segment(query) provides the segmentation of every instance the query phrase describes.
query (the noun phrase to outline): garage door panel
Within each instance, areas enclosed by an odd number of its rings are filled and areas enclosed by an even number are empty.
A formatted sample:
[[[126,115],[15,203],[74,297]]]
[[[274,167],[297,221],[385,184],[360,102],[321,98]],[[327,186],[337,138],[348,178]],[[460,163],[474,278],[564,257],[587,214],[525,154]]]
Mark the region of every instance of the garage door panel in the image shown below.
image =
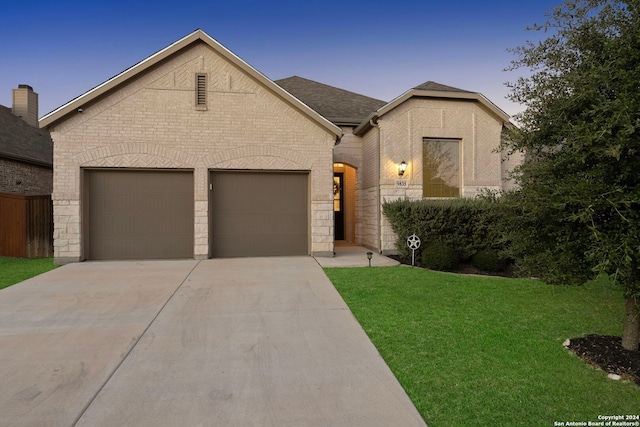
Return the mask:
[[[172,248],[169,249],[162,238],[146,238],[142,239],[138,237],[120,237],[118,238],[106,238],[101,241],[101,252],[106,253],[113,253],[118,255],[112,258],[103,258],[106,259],[117,259],[121,260],[134,259],[171,259],[175,258],[174,254],[177,249],[184,251],[192,251],[192,243],[185,239],[173,240],[172,244]],[[91,258],[94,259],[103,259],[101,258]],[[143,254],[140,250],[144,250]]]
[[[212,257],[308,255],[309,216],[308,181],[308,173],[272,172],[240,172],[216,171],[211,174],[210,232]]]
[[[83,218],[86,222],[85,254],[88,259],[154,259],[193,258],[194,213],[193,206],[193,173],[189,171],[145,170],[85,170]]]
[[[223,244],[217,243],[215,257],[253,257],[276,256],[283,256],[306,255],[308,252],[306,241],[306,236],[298,235],[294,236],[275,233],[266,233],[259,235],[235,235],[226,240],[226,236],[219,235],[217,238],[227,243]],[[299,243],[292,244],[292,240]],[[283,251],[284,246],[287,250]]]
[[[296,214],[289,213],[273,215],[269,215],[263,211],[262,213],[223,215],[218,215],[216,219],[226,225],[217,230],[216,234],[227,235],[252,234],[253,235],[281,233],[288,234],[299,234],[303,236],[307,236],[307,220],[302,216],[306,216],[306,212],[299,212]]]

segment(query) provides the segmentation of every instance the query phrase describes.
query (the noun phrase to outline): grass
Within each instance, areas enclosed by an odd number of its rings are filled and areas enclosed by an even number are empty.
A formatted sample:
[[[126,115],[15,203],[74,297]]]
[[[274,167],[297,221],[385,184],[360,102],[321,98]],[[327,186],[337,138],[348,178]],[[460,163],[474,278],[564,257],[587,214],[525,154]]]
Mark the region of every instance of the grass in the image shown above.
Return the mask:
[[[0,257],[0,289],[2,289],[32,277],[53,269],[56,267],[53,263],[53,258],[31,258],[33,259],[18,258]]]
[[[620,291],[605,281],[592,282],[582,287],[552,286],[533,280],[463,276],[399,266],[377,268],[325,269],[327,274],[406,391],[430,427],[463,426],[553,426],[555,422],[580,421],[598,421],[598,415],[639,414],[640,388],[630,382],[609,381],[605,373],[585,364],[581,359],[565,350],[562,345],[565,340],[587,334],[621,335],[624,303]]]

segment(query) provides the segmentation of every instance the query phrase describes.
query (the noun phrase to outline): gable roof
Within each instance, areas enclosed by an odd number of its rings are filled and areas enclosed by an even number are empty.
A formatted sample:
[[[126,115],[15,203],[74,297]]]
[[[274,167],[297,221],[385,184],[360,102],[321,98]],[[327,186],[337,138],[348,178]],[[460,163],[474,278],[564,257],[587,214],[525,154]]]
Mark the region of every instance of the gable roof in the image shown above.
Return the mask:
[[[336,125],[358,125],[372,112],[384,106],[386,102],[342,89],[296,76],[292,76],[284,79],[276,80],[275,83],[282,87],[290,93]]]
[[[117,75],[42,117],[40,121],[40,126],[45,128],[62,119],[68,114],[74,112],[85,104],[106,93],[115,89],[122,84],[179,51],[196,42],[203,42],[223,57],[266,87],[294,108],[337,137],[342,137],[341,129],[272,81],[200,29],[197,30],[141,61]]]
[[[473,92],[458,88],[446,85],[431,81],[428,81],[424,83],[413,88],[415,90],[433,91],[448,92],[470,93],[474,93]]]
[[[510,123],[510,116],[490,101],[483,95],[477,92],[473,92],[445,85],[432,81],[428,81],[407,91],[401,95],[375,111],[362,121],[354,131],[355,135],[362,135],[372,127],[371,122],[386,114],[411,98],[454,99],[474,101],[479,103],[485,107],[492,113],[507,127]]]
[[[39,165],[47,167],[52,167],[53,163],[53,144],[48,131],[30,125],[19,117],[13,114],[10,108],[0,105],[0,158],[5,158]]]

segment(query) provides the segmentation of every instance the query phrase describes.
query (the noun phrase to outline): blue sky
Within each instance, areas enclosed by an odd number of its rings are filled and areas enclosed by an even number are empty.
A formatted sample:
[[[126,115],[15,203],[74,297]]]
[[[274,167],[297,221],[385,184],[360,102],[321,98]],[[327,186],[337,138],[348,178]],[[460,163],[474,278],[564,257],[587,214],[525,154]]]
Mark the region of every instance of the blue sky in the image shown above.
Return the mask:
[[[325,1],[189,0],[166,2],[162,0],[152,2],[115,0],[107,1],[24,1],[3,1],[0,8],[0,104],[11,107],[11,89],[20,84],[30,84],[39,95],[40,116],[62,105],[198,28],[204,31],[269,78],[277,79],[296,75],[387,101],[428,80],[482,93],[510,115],[523,108],[505,99],[508,90],[503,83],[517,79],[517,74],[502,71],[514,56],[506,51],[540,35],[524,30],[528,25],[543,21],[545,11],[560,1],[556,0],[488,0],[483,2],[468,0]]]

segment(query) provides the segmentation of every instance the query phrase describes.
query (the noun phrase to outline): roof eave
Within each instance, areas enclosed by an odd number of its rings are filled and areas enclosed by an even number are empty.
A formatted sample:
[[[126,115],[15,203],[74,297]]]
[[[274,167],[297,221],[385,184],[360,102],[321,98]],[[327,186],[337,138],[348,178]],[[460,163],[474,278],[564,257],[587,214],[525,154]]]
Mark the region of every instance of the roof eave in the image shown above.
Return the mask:
[[[7,153],[0,153],[0,158],[3,158],[9,160],[36,165],[39,166],[49,168],[53,168],[53,162],[44,161],[36,159],[24,157],[16,155],[12,155]]]
[[[342,126],[355,127],[357,126],[361,123],[361,119],[349,118],[338,118],[328,117],[328,121],[329,120],[333,123],[338,126]]]
[[[509,115],[502,110],[480,93],[468,92],[435,91],[429,90],[412,89],[405,92],[388,103],[364,119],[353,131],[354,134],[360,136],[364,134],[372,128],[371,122],[388,113],[409,99],[415,97],[445,99],[453,99],[477,101],[487,108],[501,120],[504,126],[511,124]]]
[[[476,101],[488,108],[492,112],[501,119],[504,123],[508,123],[510,119],[509,115],[502,110],[480,93],[468,92],[457,92],[437,91],[421,90],[411,89],[378,110],[379,116],[384,115],[412,97],[418,97],[448,99],[455,99]]]
[[[379,116],[378,111],[372,113],[366,118],[353,130],[353,134],[357,136],[362,136],[367,132],[373,127],[372,122],[376,120]]]
[[[101,95],[107,92],[131,77],[147,69],[171,55],[177,51],[199,39],[201,30],[197,30],[192,33],[175,42],[163,49],[155,53],[115,76],[45,115],[39,121],[40,127],[45,128],[54,122],[61,119],[70,112],[75,111],[83,105]]]
[[[202,30],[199,29],[143,60],[119,74],[44,116],[40,120],[40,128],[46,128],[56,121],[63,119],[66,115],[75,111],[80,107],[121,84],[130,78],[151,67],[189,45],[199,40],[204,42],[221,54],[232,63],[247,73],[281,97],[294,107],[316,122],[329,132],[338,137],[343,136],[340,128],[329,121],[283,89],[257,70],[244,61],[228,49],[216,41]]]

